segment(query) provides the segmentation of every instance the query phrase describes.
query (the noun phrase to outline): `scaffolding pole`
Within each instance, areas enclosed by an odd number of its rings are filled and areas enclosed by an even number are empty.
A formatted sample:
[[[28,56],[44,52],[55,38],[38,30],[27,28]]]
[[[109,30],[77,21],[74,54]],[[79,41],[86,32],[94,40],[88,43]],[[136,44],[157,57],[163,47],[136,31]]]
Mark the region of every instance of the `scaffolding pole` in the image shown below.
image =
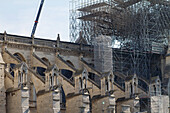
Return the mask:
[[[74,42],[78,37],[79,32],[81,32],[82,36],[88,43],[88,44],[93,45],[95,38],[102,35],[106,36],[110,36],[112,41],[112,55],[113,71],[122,73],[127,76],[134,74],[138,76],[147,80],[150,80],[151,77],[159,75],[161,79],[162,76],[160,63],[161,57],[165,56],[167,51],[168,45],[168,38],[170,34],[170,0],[76,0],[71,3],[75,4],[76,1],[76,7],[73,8],[74,12],[70,14],[72,18],[70,20],[70,33],[71,41]],[[141,85],[144,89],[146,85],[141,82]]]

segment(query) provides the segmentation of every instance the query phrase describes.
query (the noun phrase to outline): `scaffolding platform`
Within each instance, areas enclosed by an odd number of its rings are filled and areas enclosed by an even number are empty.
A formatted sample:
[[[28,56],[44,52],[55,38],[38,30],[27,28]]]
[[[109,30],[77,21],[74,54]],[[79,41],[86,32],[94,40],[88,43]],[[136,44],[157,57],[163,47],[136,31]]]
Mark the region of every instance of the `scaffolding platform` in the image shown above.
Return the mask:
[[[99,2],[101,3],[92,4],[94,5],[89,5],[85,7],[78,9],[78,11],[89,12],[93,9],[105,6],[109,5],[106,3],[108,2]]]
[[[128,1],[120,4],[116,7],[120,7],[125,8],[137,3],[141,1],[142,0],[130,0]]]
[[[97,36],[99,38],[100,35],[109,36],[112,38],[112,43],[115,44],[114,41],[118,41],[117,49],[112,49],[113,54],[113,71],[117,71],[126,75],[135,73],[143,78],[148,79],[153,75],[159,75],[161,70],[160,63],[160,56],[166,55],[168,45],[166,40],[169,38],[170,34],[170,0],[109,0],[76,0],[78,4],[78,10],[77,7],[73,8],[76,13],[74,12],[71,13],[70,22],[70,35],[72,40],[77,39],[79,32],[82,32],[82,36],[87,42],[89,44],[93,46],[93,42]],[[98,52],[99,47],[95,46],[95,52]],[[94,58],[96,58],[95,62],[97,62],[97,57],[99,60],[99,56],[96,55]],[[104,64],[103,69],[106,70],[105,66]],[[105,47],[103,46],[99,44],[100,47]],[[112,48],[116,47],[114,44]],[[103,52],[104,49],[99,52]],[[107,62],[107,59],[103,60]],[[77,6],[77,5],[73,5],[73,6]],[[96,63],[96,67],[98,64]]]
[[[106,15],[110,14],[105,11],[98,11],[84,16],[82,16],[77,19],[84,19],[96,17],[100,17],[101,15],[104,16],[108,16]]]

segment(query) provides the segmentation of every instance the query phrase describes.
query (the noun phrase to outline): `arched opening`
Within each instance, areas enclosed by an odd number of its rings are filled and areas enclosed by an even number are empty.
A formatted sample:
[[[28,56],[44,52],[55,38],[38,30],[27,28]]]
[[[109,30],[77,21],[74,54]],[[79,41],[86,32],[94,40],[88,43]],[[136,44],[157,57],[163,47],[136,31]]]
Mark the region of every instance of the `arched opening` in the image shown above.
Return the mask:
[[[72,66],[73,67],[74,67],[73,63],[69,60],[65,61]]]
[[[159,91],[160,85],[158,83],[157,87],[157,91],[160,95],[160,89]]]
[[[19,53],[14,53],[13,55],[19,60],[25,62],[26,62],[25,58],[23,57],[24,56]]]
[[[9,73],[14,77],[14,71],[13,70],[16,64],[10,63]]]
[[[37,74],[38,74],[43,77],[45,77],[45,74],[46,68],[42,67],[33,67]],[[49,63],[48,59],[44,58],[41,59],[48,64],[49,64]]]
[[[136,82],[134,82],[134,93],[137,93],[137,89]]]
[[[50,65],[50,63],[48,59],[44,57],[42,58],[41,58],[46,64]]]
[[[45,73],[43,73],[47,70],[45,68],[41,67],[36,67],[36,70],[37,74],[42,75],[40,76],[45,77]]]
[[[130,94],[131,98],[133,94],[133,87],[131,82],[130,84]]]
[[[60,107],[63,108],[61,109],[66,108],[66,99],[64,90],[62,86],[61,87],[60,100]]]
[[[23,62],[26,62],[25,58],[19,53],[15,53],[13,54],[19,61]],[[14,71],[13,70],[16,64],[12,63],[10,63],[9,72],[14,78]]]
[[[108,81],[105,77],[105,83],[106,91],[108,91],[109,90]]]
[[[153,85],[153,89],[154,91],[153,92],[156,97],[156,87],[157,86]]]
[[[109,85],[111,91],[112,89],[113,91],[113,76],[111,74],[109,77],[110,87]]]
[[[73,74],[73,72],[69,70],[63,69],[61,69],[61,74],[65,76],[66,78],[71,79]]]
[[[82,80],[80,76],[79,79],[80,89],[82,89],[83,85],[82,84]]]
[[[91,72],[88,72],[88,78],[89,78],[94,81],[95,81],[95,74]]]
[[[150,89],[149,88],[146,82],[141,79],[138,79],[138,87],[139,85],[142,89],[143,90],[146,92]]]
[[[114,82],[115,82],[119,85],[124,89],[125,89],[125,83],[124,79],[123,79],[120,77],[116,75],[114,77]]]
[[[136,82],[136,78],[134,78],[135,83]]]

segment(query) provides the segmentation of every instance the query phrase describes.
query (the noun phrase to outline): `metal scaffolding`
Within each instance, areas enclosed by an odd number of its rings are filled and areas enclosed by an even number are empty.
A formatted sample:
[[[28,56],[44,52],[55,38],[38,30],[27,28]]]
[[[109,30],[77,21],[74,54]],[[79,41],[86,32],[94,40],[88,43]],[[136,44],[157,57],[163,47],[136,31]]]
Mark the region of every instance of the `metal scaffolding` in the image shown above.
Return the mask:
[[[71,41],[75,41],[78,37],[79,32],[81,32],[83,38],[85,38],[89,44],[93,45],[95,38],[101,35],[110,36],[112,39],[112,47],[113,71],[117,72],[117,71],[122,73],[127,76],[129,75],[136,74],[142,78],[149,80],[152,76],[158,76],[156,75],[162,76],[161,69],[161,58],[163,58],[167,51],[168,47],[168,38],[170,35],[170,0],[72,0],[71,2],[72,6],[70,10],[70,35]],[[141,80],[141,85],[143,84]]]
[[[104,36],[103,35],[96,37],[94,40],[94,65],[97,70],[102,73],[106,73],[107,72],[112,71],[112,49],[111,45],[112,43],[111,37],[107,36]]]

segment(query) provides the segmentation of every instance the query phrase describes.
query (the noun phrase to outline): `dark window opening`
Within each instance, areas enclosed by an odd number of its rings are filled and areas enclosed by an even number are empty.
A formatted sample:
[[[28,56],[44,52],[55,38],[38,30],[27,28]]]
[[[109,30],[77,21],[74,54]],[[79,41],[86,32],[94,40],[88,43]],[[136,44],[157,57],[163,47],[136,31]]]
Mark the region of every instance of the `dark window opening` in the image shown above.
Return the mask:
[[[106,87],[106,91],[108,91],[109,90],[108,81],[106,78],[105,83]]]
[[[14,77],[14,73],[13,68],[14,68],[16,64],[12,64],[11,62],[10,66],[10,70],[9,70],[11,75]]]
[[[70,79],[72,76],[73,72],[69,70],[61,69],[61,74],[65,76],[66,78]]]
[[[45,73],[43,73],[47,70],[45,68],[41,67],[37,67],[37,73],[42,76],[45,77]]]
[[[119,85],[124,89],[125,89],[125,81],[121,78],[115,75],[114,79],[114,83],[115,82]]]
[[[46,64],[50,65],[50,63],[48,59],[44,57],[42,58],[41,58]]]
[[[73,67],[74,67],[73,63],[71,61],[67,60],[66,62],[68,63]]]
[[[86,90],[86,79],[87,78],[83,77],[83,82]]]
[[[50,73],[50,86],[53,86],[53,79]]]
[[[140,86],[143,90],[147,92],[149,88],[147,84],[143,81],[140,79],[138,79],[138,86]]]
[[[134,82],[134,86],[136,86],[136,82]]]
[[[95,81],[95,74],[90,72],[88,73],[89,75],[88,76],[91,80]]]
[[[63,89],[63,87],[61,87],[61,98],[62,96],[61,100],[60,105],[61,108],[65,108],[66,106],[66,100],[65,93]]]
[[[133,87],[131,82],[130,84],[130,96],[134,95],[133,94]]]
[[[14,54],[14,55],[18,60],[26,62],[25,61],[25,60],[22,56],[21,54],[17,53]]]
[[[148,98],[140,98],[139,102],[140,104],[140,110],[141,112],[148,111],[149,108],[150,110],[149,106],[150,108],[150,102],[149,104],[150,99]]]
[[[82,85],[82,80],[80,76],[79,81],[81,90],[83,86]]]
[[[157,86],[153,85],[154,90],[154,94],[156,97],[156,87]]]

